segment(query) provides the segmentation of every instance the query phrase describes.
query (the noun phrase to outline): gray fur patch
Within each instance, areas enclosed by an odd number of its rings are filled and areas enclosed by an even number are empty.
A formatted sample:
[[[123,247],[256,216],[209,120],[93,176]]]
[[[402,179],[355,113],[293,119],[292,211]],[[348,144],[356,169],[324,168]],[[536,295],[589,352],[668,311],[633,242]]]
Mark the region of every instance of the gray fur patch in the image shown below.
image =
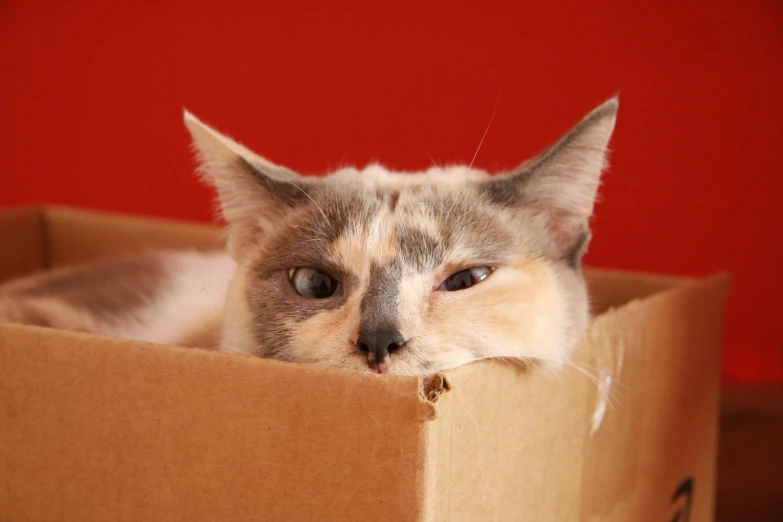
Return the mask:
[[[153,300],[159,295],[166,280],[165,270],[159,257],[152,255],[142,255],[86,265],[76,270],[57,272],[42,278],[38,283],[12,291],[9,297],[41,297],[57,299],[72,306],[89,312],[105,320],[111,320],[131,313],[138,308]]]
[[[589,230],[584,229],[577,238],[570,250],[564,255],[564,260],[569,267],[575,270],[580,269],[582,258],[586,252],[591,236]]]
[[[499,221],[496,213],[490,208],[477,206],[471,202],[452,196],[433,207],[432,211],[439,225],[442,238],[441,243],[444,252],[453,248],[457,245],[474,253],[475,258],[482,258],[487,261],[501,258],[514,248],[515,241],[511,231]]]
[[[323,200],[332,196],[325,191],[313,194],[323,199],[314,203],[294,221],[290,222],[266,243],[248,282],[248,306],[256,320],[254,337],[258,345],[264,347],[263,356],[285,360],[286,348],[290,345],[293,327],[317,314],[337,309],[344,305],[349,294],[357,289],[359,284],[358,276],[333,258],[330,248],[331,244],[349,227],[366,220],[372,211],[372,203],[349,197],[335,198],[330,202]],[[312,267],[331,276],[340,282],[343,288],[340,295],[325,299],[306,299],[295,292],[288,277],[288,270],[300,267]]]
[[[515,174],[500,174],[494,177],[491,181],[478,183],[475,186],[478,192],[487,199],[489,203],[503,207],[514,207],[522,203],[524,200],[521,189],[528,181],[532,174],[532,170],[525,170]]]
[[[265,172],[263,168],[251,163],[239,155],[238,157],[241,167],[250,171],[262,187],[277,200],[290,207],[294,207],[308,200],[310,187],[304,183],[301,182],[298,176],[291,176],[293,180],[278,179],[272,174]]]
[[[428,270],[434,270],[443,260],[445,252],[442,242],[417,228],[405,227],[399,227],[396,232],[397,243],[400,261],[420,272]]]
[[[401,272],[399,265],[395,263],[389,266],[382,267],[376,264],[371,265],[370,277],[367,290],[362,299],[360,307],[361,315],[361,321],[360,330],[376,331],[381,330],[398,330],[398,320],[397,313]]]
[[[285,272],[281,271],[264,277],[264,270],[250,272],[249,277],[256,280],[249,281],[248,306],[256,320],[253,334],[258,345],[264,348],[263,356],[280,359],[285,359],[286,347],[290,346],[292,330],[297,324],[321,313],[338,309],[347,301],[345,288],[340,295],[325,299],[308,299],[296,294]]]

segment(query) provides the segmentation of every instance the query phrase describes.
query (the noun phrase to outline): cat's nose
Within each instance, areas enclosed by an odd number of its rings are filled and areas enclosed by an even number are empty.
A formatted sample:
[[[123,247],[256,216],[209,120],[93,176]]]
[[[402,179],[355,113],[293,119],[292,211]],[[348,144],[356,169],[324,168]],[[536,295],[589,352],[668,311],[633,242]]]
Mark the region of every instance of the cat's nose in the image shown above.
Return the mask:
[[[395,329],[389,329],[387,330],[364,330],[360,331],[357,341],[357,346],[363,351],[367,353],[367,357],[368,363],[371,369],[378,373],[384,373],[388,371],[390,360],[390,354],[402,347],[406,341],[400,332]]]

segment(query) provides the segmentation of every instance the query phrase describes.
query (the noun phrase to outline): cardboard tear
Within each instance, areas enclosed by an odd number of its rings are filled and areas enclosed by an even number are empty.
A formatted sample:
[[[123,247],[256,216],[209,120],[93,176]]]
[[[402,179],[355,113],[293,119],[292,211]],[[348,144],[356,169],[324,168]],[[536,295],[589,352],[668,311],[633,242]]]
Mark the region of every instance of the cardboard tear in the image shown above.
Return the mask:
[[[441,395],[451,389],[451,385],[445,374],[438,373],[422,381],[422,390],[425,399],[432,403],[436,403]]]
[[[426,378],[421,379],[419,390],[419,418],[430,421],[436,419],[439,414],[435,405],[442,394],[446,393],[451,387],[450,383],[445,375],[439,373]]]

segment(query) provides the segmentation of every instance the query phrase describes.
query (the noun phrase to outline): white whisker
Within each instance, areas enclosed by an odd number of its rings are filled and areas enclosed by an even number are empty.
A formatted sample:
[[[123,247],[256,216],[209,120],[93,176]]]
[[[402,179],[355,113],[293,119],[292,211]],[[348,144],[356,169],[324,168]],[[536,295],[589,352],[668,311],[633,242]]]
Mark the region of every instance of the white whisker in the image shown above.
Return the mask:
[[[290,181],[286,180],[284,180],[285,182],[290,184],[302,192],[318,209],[326,221],[328,222],[328,218],[327,217],[322,209],[306,191],[296,184]]]
[[[257,357],[254,354],[244,351],[232,346],[224,344],[223,347],[224,348],[240,353],[248,355],[253,357]]]
[[[519,365],[532,364],[538,369],[545,370],[539,363],[548,362],[552,362],[562,364],[566,367],[575,370],[589,379],[596,387],[610,407],[614,407],[612,400],[602,386],[601,380],[590,372],[589,369],[597,371],[597,369],[577,364],[570,361],[538,356],[527,356],[523,358],[485,356],[477,360],[493,359],[497,360],[516,359]],[[549,375],[554,375],[556,379],[560,382],[560,376],[558,372],[551,373],[545,372]],[[621,384],[616,381],[614,383]]]
[[[486,137],[495,115],[498,107],[500,98],[500,94],[499,94],[492,114],[489,122],[487,126],[479,144],[474,155],[469,167],[472,168],[473,165]]]

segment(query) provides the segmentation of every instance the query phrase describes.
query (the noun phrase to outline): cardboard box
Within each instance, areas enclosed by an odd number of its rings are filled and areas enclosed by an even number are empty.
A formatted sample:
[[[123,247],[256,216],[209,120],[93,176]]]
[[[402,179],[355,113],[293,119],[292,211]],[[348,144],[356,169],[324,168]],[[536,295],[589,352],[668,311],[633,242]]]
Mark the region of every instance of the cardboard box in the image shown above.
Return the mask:
[[[425,381],[418,378],[368,374],[16,325],[0,325],[0,520],[5,521],[278,521],[612,521],[705,522],[713,519],[718,421],[719,362],[727,278],[685,279],[591,270],[588,277],[598,313],[573,362],[584,371],[569,368],[556,375],[495,361],[470,364]],[[54,208],[12,210],[0,215],[0,279],[150,246],[216,248],[222,244],[216,229],[207,226]]]

